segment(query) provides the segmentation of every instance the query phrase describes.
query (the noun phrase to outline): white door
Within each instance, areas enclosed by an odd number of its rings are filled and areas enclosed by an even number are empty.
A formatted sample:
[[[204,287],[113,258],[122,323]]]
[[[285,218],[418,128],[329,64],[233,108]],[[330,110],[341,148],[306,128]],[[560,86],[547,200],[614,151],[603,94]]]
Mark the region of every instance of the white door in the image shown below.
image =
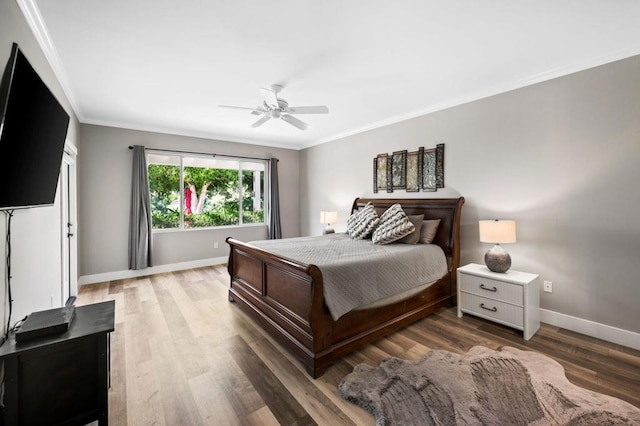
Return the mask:
[[[62,272],[61,305],[63,306],[74,302],[77,295],[77,246],[76,207],[77,203],[76,196],[76,177],[75,162],[76,150],[72,145],[66,144],[63,158],[60,177],[61,201],[62,261]]]

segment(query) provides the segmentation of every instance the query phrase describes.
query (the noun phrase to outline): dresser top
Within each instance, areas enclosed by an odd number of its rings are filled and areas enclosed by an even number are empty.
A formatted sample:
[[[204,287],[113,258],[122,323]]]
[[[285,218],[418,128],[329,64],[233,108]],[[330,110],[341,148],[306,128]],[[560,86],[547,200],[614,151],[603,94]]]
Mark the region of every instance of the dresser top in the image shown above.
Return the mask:
[[[49,335],[38,338],[17,343],[13,333],[9,338],[0,348],[0,357],[16,354],[44,346],[97,334],[110,332],[114,331],[114,322],[115,300],[82,306],[78,306],[75,311],[75,317],[71,323],[68,330],[63,333]]]
[[[498,273],[491,271],[484,265],[473,263],[457,268],[457,271],[472,275],[516,284],[525,285],[533,281],[539,277],[539,275],[525,272],[516,271],[511,269],[504,273]]]

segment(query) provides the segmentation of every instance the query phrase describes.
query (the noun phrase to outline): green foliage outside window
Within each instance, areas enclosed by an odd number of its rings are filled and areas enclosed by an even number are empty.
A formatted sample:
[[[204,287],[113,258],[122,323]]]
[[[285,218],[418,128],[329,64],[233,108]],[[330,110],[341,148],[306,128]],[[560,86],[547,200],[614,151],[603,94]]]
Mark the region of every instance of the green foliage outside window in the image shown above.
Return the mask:
[[[264,223],[264,170],[243,170],[241,187],[239,181],[239,173],[237,169],[230,169],[206,167],[184,167],[183,172],[184,183],[183,187],[185,192],[180,197],[180,167],[175,165],[161,164],[149,164],[148,170],[152,209],[153,229],[180,228],[180,211],[183,211],[184,228],[198,228],[231,225],[238,225],[240,221],[240,204],[242,208],[242,223]],[[240,203],[240,193],[242,193],[242,203]]]
[[[180,220],[179,204],[180,170],[178,166],[155,164],[148,165],[148,173],[153,229],[172,228],[178,228]]]

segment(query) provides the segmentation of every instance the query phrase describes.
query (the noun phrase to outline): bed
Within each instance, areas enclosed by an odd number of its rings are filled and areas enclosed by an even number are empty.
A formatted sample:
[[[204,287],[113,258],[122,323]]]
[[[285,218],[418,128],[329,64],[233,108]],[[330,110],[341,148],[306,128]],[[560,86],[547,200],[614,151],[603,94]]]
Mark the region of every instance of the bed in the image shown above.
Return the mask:
[[[441,307],[456,304],[456,270],[459,265],[459,239],[460,218],[464,197],[446,199],[373,199],[357,198],[353,203],[352,212],[362,209],[367,203],[371,203],[379,215],[394,204],[399,202],[407,215],[424,215],[424,219],[441,219],[433,243],[441,247],[446,259],[447,268],[444,276],[417,292],[401,299],[395,298],[389,303],[367,305],[364,309],[354,309],[334,320],[325,302],[323,276],[319,267],[312,263],[304,263],[232,238],[226,240],[230,247],[228,266],[230,277],[229,300],[235,303],[302,363],[309,375],[317,379],[333,362],[361,346],[424,317]]]

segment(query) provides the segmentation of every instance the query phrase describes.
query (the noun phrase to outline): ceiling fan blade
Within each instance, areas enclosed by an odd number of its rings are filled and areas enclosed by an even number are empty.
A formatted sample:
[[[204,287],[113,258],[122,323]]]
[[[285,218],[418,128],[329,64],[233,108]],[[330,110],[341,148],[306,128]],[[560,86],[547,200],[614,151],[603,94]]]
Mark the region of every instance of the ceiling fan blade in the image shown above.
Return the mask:
[[[299,106],[297,107],[289,107],[287,111],[290,114],[325,114],[329,112],[328,106]]]
[[[218,105],[219,108],[237,109],[246,110],[256,110],[256,108],[246,107],[237,106],[223,105]]]
[[[281,114],[281,119],[294,126],[301,130],[306,130],[309,126],[308,124],[298,119],[297,118],[287,114]]]
[[[268,105],[274,108],[278,108],[278,101],[276,93],[272,90],[271,89],[261,88],[260,91],[264,101]]]
[[[271,117],[270,115],[263,115],[261,118],[251,125],[251,127],[255,128],[260,126],[272,118]]]

